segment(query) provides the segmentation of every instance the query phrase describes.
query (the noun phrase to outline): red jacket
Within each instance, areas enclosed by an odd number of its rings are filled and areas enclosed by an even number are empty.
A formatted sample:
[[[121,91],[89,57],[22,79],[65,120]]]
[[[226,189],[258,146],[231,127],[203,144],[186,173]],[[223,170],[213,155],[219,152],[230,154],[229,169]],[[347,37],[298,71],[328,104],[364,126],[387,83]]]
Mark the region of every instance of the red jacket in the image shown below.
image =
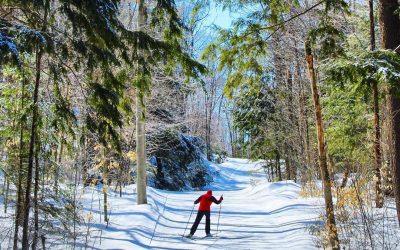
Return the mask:
[[[217,204],[219,204],[223,201],[222,195],[219,200],[215,200],[217,199],[213,196],[212,195],[212,191],[210,190],[208,190],[206,194],[200,196],[198,199],[194,201],[194,204],[198,204],[200,201],[199,211],[210,211],[210,207],[212,203],[213,202]]]

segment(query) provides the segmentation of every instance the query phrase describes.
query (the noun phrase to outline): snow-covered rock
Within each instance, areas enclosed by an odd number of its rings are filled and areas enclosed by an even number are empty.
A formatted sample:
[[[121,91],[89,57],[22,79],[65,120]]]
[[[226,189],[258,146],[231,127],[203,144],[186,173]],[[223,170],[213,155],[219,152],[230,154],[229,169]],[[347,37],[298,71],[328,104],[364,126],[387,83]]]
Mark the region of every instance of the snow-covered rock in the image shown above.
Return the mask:
[[[150,141],[158,146],[155,149],[148,161],[157,168],[154,176],[155,180],[149,180],[149,183],[154,183],[156,188],[174,191],[181,190],[191,190],[195,189],[200,190],[213,180],[212,179],[205,159],[204,150],[205,146],[203,141],[198,137],[187,134],[181,133],[175,130],[165,130],[151,136]]]

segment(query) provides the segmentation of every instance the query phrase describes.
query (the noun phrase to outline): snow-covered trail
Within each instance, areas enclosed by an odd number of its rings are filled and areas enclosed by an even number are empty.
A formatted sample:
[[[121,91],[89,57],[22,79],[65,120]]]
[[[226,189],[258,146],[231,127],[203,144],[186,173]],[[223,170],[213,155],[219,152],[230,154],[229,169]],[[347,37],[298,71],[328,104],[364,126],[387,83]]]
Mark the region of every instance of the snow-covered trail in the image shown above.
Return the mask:
[[[218,199],[220,195],[224,194],[224,200],[221,205],[220,232],[216,234],[218,215],[220,205],[212,204],[211,227],[211,233],[217,237],[204,238],[204,218],[197,231],[193,240],[182,237],[193,207],[193,200],[205,192],[176,192],[164,191],[148,188],[149,205],[135,206],[135,195],[130,191],[121,198],[111,195],[109,203],[111,211],[110,222],[107,228],[102,224],[92,224],[94,228],[101,229],[101,240],[99,231],[93,231],[96,239],[94,249],[239,249],[315,249],[312,237],[307,230],[307,226],[316,221],[320,208],[315,200],[299,198],[300,185],[290,181],[286,182],[268,183],[262,170],[255,171],[257,167],[255,163],[249,163],[245,160],[237,159],[229,159],[224,164],[211,166],[220,173],[214,178],[215,182],[210,186],[214,191],[213,195]],[[188,234],[196,214],[197,205],[196,205],[185,234]],[[91,204],[91,198],[85,193],[86,208]],[[95,198],[94,204],[98,204]],[[99,217],[98,213],[94,218]]]

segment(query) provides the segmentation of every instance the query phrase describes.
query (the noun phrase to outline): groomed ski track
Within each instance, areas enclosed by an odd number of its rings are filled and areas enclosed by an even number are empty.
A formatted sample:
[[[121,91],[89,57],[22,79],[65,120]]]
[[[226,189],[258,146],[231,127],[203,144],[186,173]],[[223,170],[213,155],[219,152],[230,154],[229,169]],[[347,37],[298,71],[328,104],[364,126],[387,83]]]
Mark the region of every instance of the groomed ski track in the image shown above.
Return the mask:
[[[120,199],[117,193],[109,191],[109,206],[110,214],[108,227],[103,223],[98,223],[101,217],[102,199],[101,189],[86,189],[83,194],[84,210],[87,215],[91,212],[93,218],[90,224],[91,240],[89,249],[238,249],[316,249],[313,239],[309,232],[310,226],[318,220],[318,214],[322,211],[321,205],[317,199],[305,199],[299,197],[300,186],[291,181],[268,183],[260,164],[243,159],[234,159],[230,158],[223,164],[211,164],[210,166],[216,174],[214,181],[210,186],[216,199],[223,193],[224,199],[221,205],[219,232],[216,232],[220,205],[212,204],[211,227],[211,232],[216,237],[204,238],[204,218],[192,240],[182,237],[193,207],[193,201],[205,191],[181,192],[164,191],[148,188],[148,205],[136,205],[134,186],[129,187]],[[196,214],[196,205],[185,233],[188,234]],[[97,194],[92,198],[93,192]]]

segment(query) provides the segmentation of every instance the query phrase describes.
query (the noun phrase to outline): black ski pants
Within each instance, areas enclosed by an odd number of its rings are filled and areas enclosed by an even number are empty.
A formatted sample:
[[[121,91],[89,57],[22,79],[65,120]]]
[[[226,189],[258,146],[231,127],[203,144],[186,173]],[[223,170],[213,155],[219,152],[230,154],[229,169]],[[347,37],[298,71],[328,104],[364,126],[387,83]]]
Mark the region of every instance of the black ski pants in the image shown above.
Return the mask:
[[[206,225],[205,230],[206,234],[210,234],[210,211],[203,211],[199,210],[196,217],[195,221],[191,229],[190,233],[193,235],[196,231],[199,224],[201,220],[204,215],[206,216]]]

